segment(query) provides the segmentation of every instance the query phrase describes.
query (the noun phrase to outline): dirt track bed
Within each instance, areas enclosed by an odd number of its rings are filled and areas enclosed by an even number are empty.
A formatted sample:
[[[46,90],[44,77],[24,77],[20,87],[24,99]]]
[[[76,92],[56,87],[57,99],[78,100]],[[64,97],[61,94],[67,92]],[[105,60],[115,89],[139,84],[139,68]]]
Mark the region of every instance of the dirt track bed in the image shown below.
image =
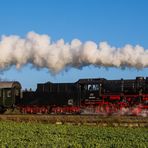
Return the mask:
[[[83,125],[87,125],[104,126],[112,126],[137,127],[148,127],[148,117],[129,116],[106,116],[88,115],[0,115],[0,120],[4,121],[8,121],[25,122],[30,122],[45,123],[62,124],[66,124]]]

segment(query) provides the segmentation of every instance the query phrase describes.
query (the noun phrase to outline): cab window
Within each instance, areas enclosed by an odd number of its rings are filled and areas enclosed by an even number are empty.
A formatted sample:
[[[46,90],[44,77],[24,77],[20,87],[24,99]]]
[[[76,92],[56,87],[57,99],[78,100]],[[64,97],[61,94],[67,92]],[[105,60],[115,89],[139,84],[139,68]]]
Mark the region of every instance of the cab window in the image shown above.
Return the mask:
[[[2,89],[0,89],[0,99],[2,96]]]
[[[18,96],[19,96],[19,90],[17,88],[15,91],[15,95]]]
[[[7,98],[10,98],[11,96],[11,90],[7,90]]]
[[[88,86],[88,90],[91,91],[95,91],[99,90],[99,85],[97,84],[89,84]]]

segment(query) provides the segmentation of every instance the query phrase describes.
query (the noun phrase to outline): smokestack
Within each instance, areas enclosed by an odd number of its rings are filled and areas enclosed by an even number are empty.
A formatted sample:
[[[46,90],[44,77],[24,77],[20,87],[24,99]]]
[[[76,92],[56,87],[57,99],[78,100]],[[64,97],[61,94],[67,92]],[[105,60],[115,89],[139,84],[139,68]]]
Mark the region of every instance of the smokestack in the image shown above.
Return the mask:
[[[0,59],[0,69],[3,70],[7,69],[14,65],[19,69],[24,65],[31,63],[34,67],[39,68],[48,68],[51,72],[55,73],[59,72],[64,69],[71,67],[80,68],[84,66],[91,65],[107,67],[117,67],[121,68],[126,67],[133,67],[139,69],[146,67],[148,67],[148,50],[138,45],[134,47],[131,45],[126,45],[122,48],[118,48],[112,47],[106,42],[101,42],[97,44],[91,41],[87,41],[83,43],[79,39],[74,39],[69,43],[64,43],[64,39],[61,39],[56,42],[52,42],[50,37],[47,35],[40,35],[34,32],[29,32],[26,36],[26,38],[22,38],[16,35],[6,36],[1,36],[0,46],[0,50],[1,54]]]

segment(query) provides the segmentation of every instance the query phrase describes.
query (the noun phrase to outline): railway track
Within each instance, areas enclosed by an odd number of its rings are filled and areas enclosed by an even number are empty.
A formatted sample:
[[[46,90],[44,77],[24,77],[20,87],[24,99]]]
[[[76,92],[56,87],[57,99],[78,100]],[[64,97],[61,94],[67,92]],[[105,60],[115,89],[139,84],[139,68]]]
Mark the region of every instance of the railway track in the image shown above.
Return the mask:
[[[0,120],[2,121],[6,121],[25,122],[41,123],[50,124],[66,124],[81,125],[85,125],[104,126],[115,126],[134,127],[148,127],[148,117],[134,116],[107,116],[89,115],[30,115],[26,114],[28,115],[0,115]]]

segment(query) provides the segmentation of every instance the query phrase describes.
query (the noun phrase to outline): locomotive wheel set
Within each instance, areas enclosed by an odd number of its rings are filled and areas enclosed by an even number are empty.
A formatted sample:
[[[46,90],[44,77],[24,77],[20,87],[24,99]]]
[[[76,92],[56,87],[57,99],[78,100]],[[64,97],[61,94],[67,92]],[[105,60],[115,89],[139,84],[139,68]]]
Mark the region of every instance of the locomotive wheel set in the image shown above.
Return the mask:
[[[103,78],[87,79],[81,79],[74,83],[52,83],[50,82],[37,84],[37,88],[36,91],[21,91],[21,84],[15,81],[13,82],[0,82],[0,107],[1,113],[8,109],[13,108],[17,108],[21,113],[26,114],[86,114],[116,114],[116,113],[132,115],[139,115],[142,113],[148,113],[148,77],[145,78],[141,77],[137,77],[136,79],[124,80],[123,79],[119,80],[108,80]]]

